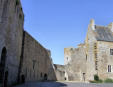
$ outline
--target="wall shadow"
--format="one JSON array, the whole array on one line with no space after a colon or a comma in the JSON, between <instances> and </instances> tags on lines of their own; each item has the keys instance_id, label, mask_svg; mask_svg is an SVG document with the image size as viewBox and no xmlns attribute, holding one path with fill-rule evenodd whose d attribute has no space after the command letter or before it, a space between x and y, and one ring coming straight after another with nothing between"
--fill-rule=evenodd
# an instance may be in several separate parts
<instances>
[{"instance_id":1,"label":"wall shadow","mask_svg":"<svg viewBox=\"0 0 113 87\"><path fill-rule=\"evenodd\" d=\"M13 87L67 87L67 85L66 84L62 82L49 81L46 81L42 82L28 82L20 85L12 86Z\"/></svg>"},{"instance_id":2,"label":"wall shadow","mask_svg":"<svg viewBox=\"0 0 113 87\"><path fill-rule=\"evenodd\" d=\"M66 84L62 82L57 82L53 81L55 82L50 82L50 84L54 85L54 87L67 87L67 84ZM53 87L53 86L50 85L49 87Z\"/></svg>"}]
</instances>

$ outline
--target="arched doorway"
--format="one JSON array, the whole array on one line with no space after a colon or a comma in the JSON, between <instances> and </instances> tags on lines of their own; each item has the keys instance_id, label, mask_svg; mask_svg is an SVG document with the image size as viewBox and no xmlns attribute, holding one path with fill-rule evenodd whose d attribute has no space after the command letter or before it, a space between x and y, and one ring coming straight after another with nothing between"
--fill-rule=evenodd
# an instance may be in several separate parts
<instances>
[{"instance_id":1,"label":"arched doorway","mask_svg":"<svg viewBox=\"0 0 113 87\"><path fill-rule=\"evenodd\" d=\"M4 83L3 87L7 87L8 79L8 71L5 71L4 82Z\"/></svg>"},{"instance_id":2,"label":"arched doorway","mask_svg":"<svg viewBox=\"0 0 113 87\"><path fill-rule=\"evenodd\" d=\"M48 78L47 74L44 74L44 80L47 80Z\"/></svg>"},{"instance_id":3,"label":"arched doorway","mask_svg":"<svg viewBox=\"0 0 113 87\"><path fill-rule=\"evenodd\" d=\"M22 74L21 77L21 83L25 83L25 75Z\"/></svg>"},{"instance_id":4,"label":"arched doorway","mask_svg":"<svg viewBox=\"0 0 113 87\"><path fill-rule=\"evenodd\" d=\"M1 85L4 81L5 71L6 57L7 51L5 47L2 49L1 55L0 66L0 83Z\"/></svg>"}]
</instances>

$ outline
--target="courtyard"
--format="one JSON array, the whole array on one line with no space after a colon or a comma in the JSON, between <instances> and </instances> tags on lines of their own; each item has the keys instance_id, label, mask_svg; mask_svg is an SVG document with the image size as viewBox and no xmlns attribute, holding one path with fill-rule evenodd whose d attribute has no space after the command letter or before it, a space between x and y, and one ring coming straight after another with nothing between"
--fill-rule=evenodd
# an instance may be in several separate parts
<instances>
[{"instance_id":1,"label":"courtyard","mask_svg":"<svg viewBox=\"0 0 113 87\"><path fill-rule=\"evenodd\" d=\"M113 84L111 83L106 84L102 84L88 83L83 83L69 82L28 82L30 83L26 83L18 86L13 86L16 87L113 87Z\"/></svg>"}]
</instances>

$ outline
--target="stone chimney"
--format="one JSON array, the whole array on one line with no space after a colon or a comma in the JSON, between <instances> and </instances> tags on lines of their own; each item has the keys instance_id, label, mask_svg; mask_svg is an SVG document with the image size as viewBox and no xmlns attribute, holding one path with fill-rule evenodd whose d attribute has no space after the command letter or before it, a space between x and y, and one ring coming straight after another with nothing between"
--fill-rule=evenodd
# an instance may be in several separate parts
<instances>
[{"instance_id":1,"label":"stone chimney","mask_svg":"<svg viewBox=\"0 0 113 87\"><path fill-rule=\"evenodd\" d=\"M93 29L91 30L95 30L95 23L94 19L91 19L90 22L90 27Z\"/></svg>"},{"instance_id":2,"label":"stone chimney","mask_svg":"<svg viewBox=\"0 0 113 87\"><path fill-rule=\"evenodd\" d=\"M108 27L109 28L110 28L113 33L113 22L109 24Z\"/></svg>"}]
</instances>

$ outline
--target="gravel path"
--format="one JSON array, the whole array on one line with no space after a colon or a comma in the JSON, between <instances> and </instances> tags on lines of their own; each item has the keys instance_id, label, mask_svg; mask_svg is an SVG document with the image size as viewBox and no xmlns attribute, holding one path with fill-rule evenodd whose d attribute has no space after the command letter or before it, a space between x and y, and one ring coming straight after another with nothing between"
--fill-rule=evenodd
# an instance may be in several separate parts
<instances>
[{"instance_id":1,"label":"gravel path","mask_svg":"<svg viewBox=\"0 0 113 87\"><path fill-rule=\"evenodd\" d=\"M65 82L36 82L38 83L34 82L29 82L31 83L26 83L22 85L16 86L14 87L113 87L113 86L112 82L111 84L98 84L84 83L79 83Z\"/></svg>"}]
</instances>

